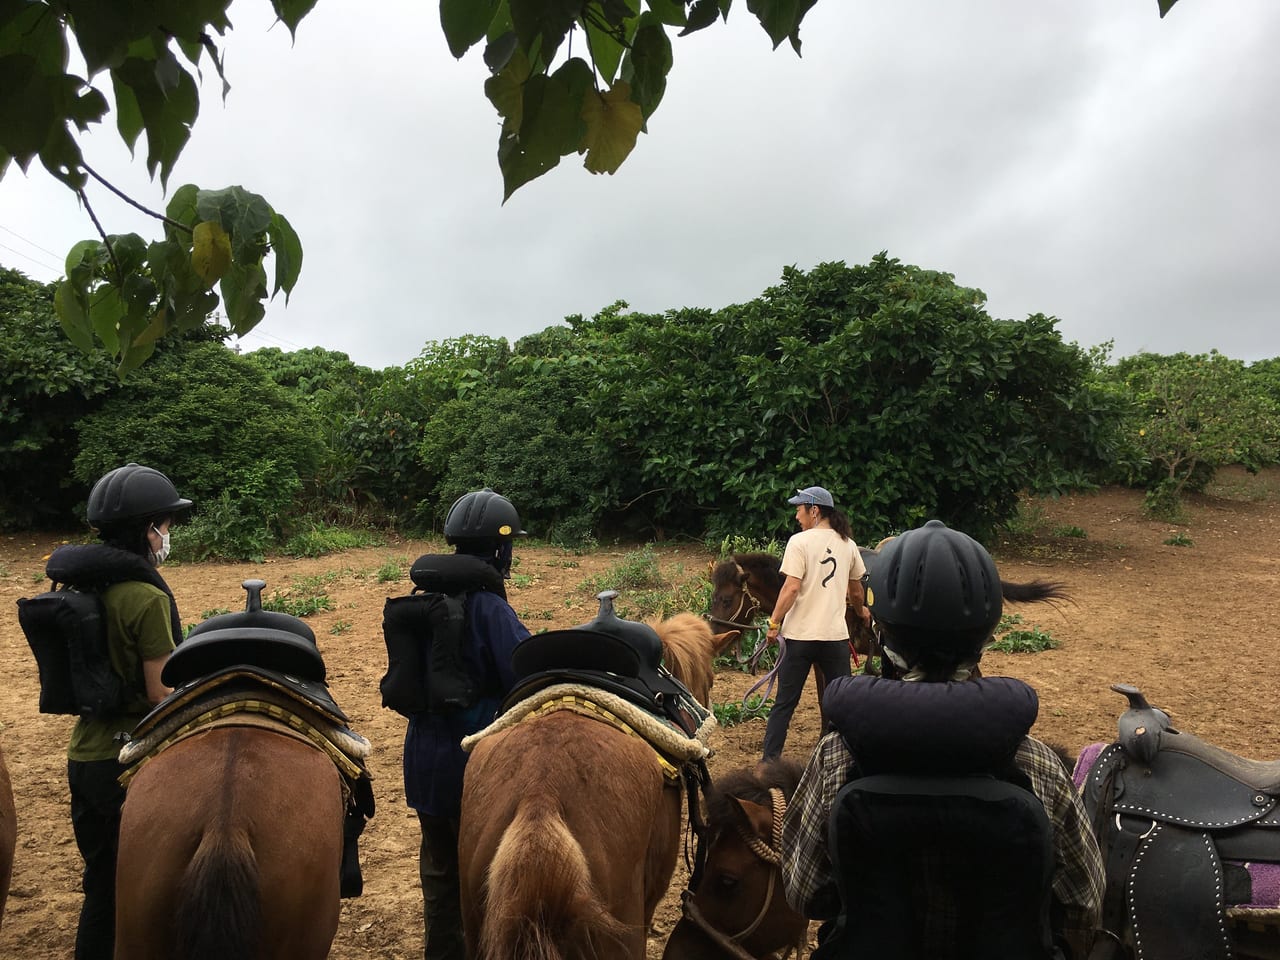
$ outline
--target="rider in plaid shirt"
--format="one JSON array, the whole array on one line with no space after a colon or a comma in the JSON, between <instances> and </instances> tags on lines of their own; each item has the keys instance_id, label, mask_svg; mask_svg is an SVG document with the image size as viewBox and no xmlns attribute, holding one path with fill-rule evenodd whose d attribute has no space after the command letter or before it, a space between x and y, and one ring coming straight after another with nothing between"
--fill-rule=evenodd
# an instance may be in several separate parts
<instances>
[{"instance_id":1,"label":"rider in plaid shirt","mask_svg":"<svg viewBox=\"0 0 1280 960\"><path fill-rule=\"evenodd\" d=\"M999 618L1001 581L986 550L963 534L932 521L894 540L871 566L871 587L868 598L886 654L902 672L904 682L969 680ZM1084 809L1064 764L1052 749L1030 736L1023 736L1012 754L1012 766L1029 781L1030 790L1042 802L1053 829L1054 868L1052 877L1054 938L1074 958L1085 958L1099 921L1104 884L1103 862ZM785 816L782 841L784 883L788 902L806 917L824 920L833 919L843 910L829 851L828 827L837 794L843 786L864 773L843 735L837 731L824 736L813 753ZM906 583L934 587L927 600L933 601L932 620L920 616L919 596L905 610L899 599ZM828 687L823 706L832 705L856 690L865 694L869 678L841 678ZM988 585L985 609L981 597L963 596L960 605L947 604L946 590L972 592L974 583ZM954 927L945 918L931 914L928 924L943 931ZM987 678L986 683L1018 684L1004 678ZM942 906L942 898L930 898L930 910ZM977 692L967 683L961 685L963 694ZM968 618L968 638L950 643L964 634ZM883 685L900 682L880 679L873 683ZM879 693L896 693L883 686ZM906 572L900 564L906 553Z\"/></svg>"}]
</instances>

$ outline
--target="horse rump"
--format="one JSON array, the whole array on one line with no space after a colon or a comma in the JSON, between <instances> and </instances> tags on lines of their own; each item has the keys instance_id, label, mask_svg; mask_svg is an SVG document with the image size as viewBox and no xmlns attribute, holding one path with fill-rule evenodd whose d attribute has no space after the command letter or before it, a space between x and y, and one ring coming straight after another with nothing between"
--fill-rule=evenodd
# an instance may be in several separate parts
<instances>
[{"instance_id":1,"label":"horse rump","mask_svg":"<svg viewBox=\"0 0 1280 960\"><path fill-rule=\"evenodd\" d=\"M558 960L569 955L591 955L602 940L620 940L629 930L609 912L595 886L584 851L557 811L535 811L530 804L522 804L498 845L487 873L485 906L479 940L479 960Z\"/></svg>"},{"instance_id":2,"label":"horse rump","mask_svg":"<svg viewBox=\"0 0 1280 960\"><path fill-rule=\"evenodd\" d=\"M176 908L172 919L174 956L190 960L223 960L230 957L249 957L257 955L262 929L259 866L247 836L241 830L226 834L210 831L205 833L179 884Z\"/></svg>"}]
</instances>

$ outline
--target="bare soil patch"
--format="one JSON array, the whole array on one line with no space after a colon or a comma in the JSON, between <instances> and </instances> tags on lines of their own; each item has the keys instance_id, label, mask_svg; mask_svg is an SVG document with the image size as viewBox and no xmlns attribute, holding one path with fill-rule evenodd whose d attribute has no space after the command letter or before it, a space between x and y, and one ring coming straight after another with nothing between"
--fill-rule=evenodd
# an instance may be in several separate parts
<instances>
[{"instance_id":1,"label":"bare soil patch","mask_svg":"<svg viewBox=\"0 0 1280 960\"><path fill-rule=\"evenodd\" d=\"M1280 726L1273 722L1277 690L1275 639L1280 611L1280 470L1254 477L1228 470L1208 494L1191 499L1186 524L1173 525L1142 517L1140 493L1118 488L1035 503L1024 514L1037 522L1028 534L992 545L1004 578L1014 580L1045 578L1066 582L1075 602L1059 610L1022 607L1023 626L1039 626L1060 642L1059 648L1032 655L987 654L984 672L1020 677L1038 688L1041 704L1036 735L1071 749L1112 737L1124 699L1107 688L1112 682L1135 682L1182 727L1235 752L1261 759L1280 757ZM408 592L407 568L415 556L442 548L438 543L405 540L313 560L271 559L259 564L206 564L165 567L186 622L197 622L209 611L243 607L242 579L266 579L269 593L303 581L322 582L333 608L308 617L325 656L335 697L376 750L371 760L378 811L363 838L364 897L346 902L332 956L341 960L421 957L423 936L416 819L404 803L400 761L405 720L380 706L378 683L386 663L380 623L384 599ZM43 559L63 538L40 535L0 536L0 733L17 795L19 836L14 878L0 938L0 956L50 960L71 955L79 903L79 861L71 830L64 760L71 719L38 714L36 669L17 622L15 600L43 590ZM612 546L581 555L555 548L526 546L518 550L520 579L510 589L512 604L532 630L571 626L591 618L596 604L581 583L606 571L631 550ZM764 723L751 722L723 730L716 737L712 774L756 761ZM794 717L786 753L803 761L819 738L818 711L809 693ZM699 545L657 546L664 569L688 577L702 577L712 554ZM683 866L655 920L649 955L656 958L676 917ZM740 698L754 678L722 670L712 696L717 702ZM390 561L406 572L396 582L380 582L376 573ZM1164 544L1180 532L1192 546Z\"/></svg>"}]
</instances>

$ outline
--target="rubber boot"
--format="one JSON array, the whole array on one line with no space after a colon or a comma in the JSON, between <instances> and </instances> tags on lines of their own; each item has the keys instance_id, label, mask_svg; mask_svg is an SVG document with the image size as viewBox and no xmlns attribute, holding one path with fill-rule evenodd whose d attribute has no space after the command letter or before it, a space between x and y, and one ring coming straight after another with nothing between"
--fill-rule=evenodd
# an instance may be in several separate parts
<instances>
[{"instance_id":1,"label":"rubber boot","mask_svg":"<svg viewBox=\"0 0 1280 960\"><path fill-rule=\"evenodd\" d=\"M358 839L365 829L366 817L357 810L349 810L344 818L343 833L344 840L340 872L340 898L352 898L361 896L363 891L363 879L359 860Z\"/></svg>"}]
</instances>

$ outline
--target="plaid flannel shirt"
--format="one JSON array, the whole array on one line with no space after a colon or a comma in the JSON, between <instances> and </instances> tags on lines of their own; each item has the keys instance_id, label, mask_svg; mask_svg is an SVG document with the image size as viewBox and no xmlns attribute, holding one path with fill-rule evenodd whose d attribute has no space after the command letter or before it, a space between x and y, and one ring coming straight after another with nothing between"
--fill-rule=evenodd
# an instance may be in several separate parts
<instances>
[{"instance_id":1,"label":"plaid flannel shirt","mask_svg":"<svg viewBox=\"0 0 1280 960\"><path fill-rule=\"evenodd\" d=\"M1015 756L1014 765L1029 778L1033 791L1043 804L1054 829L1055 866L1052 884L1055 897L1063 909L1062 929L1053 931L1068 943L1075 957L1085 957L1099 923L1105 880L1102 858L1082 804L1060 759L1048 746L1033 738L1025 737ZM784 887L789 904L805 916L823 920L835 917L841 909L840 899L829 854L828 826L834 801L840 789L853 778L856 769L853 755L840 734L832 732L819 741L785 814L782 842Z\"/></svg>"}]
</instances>

